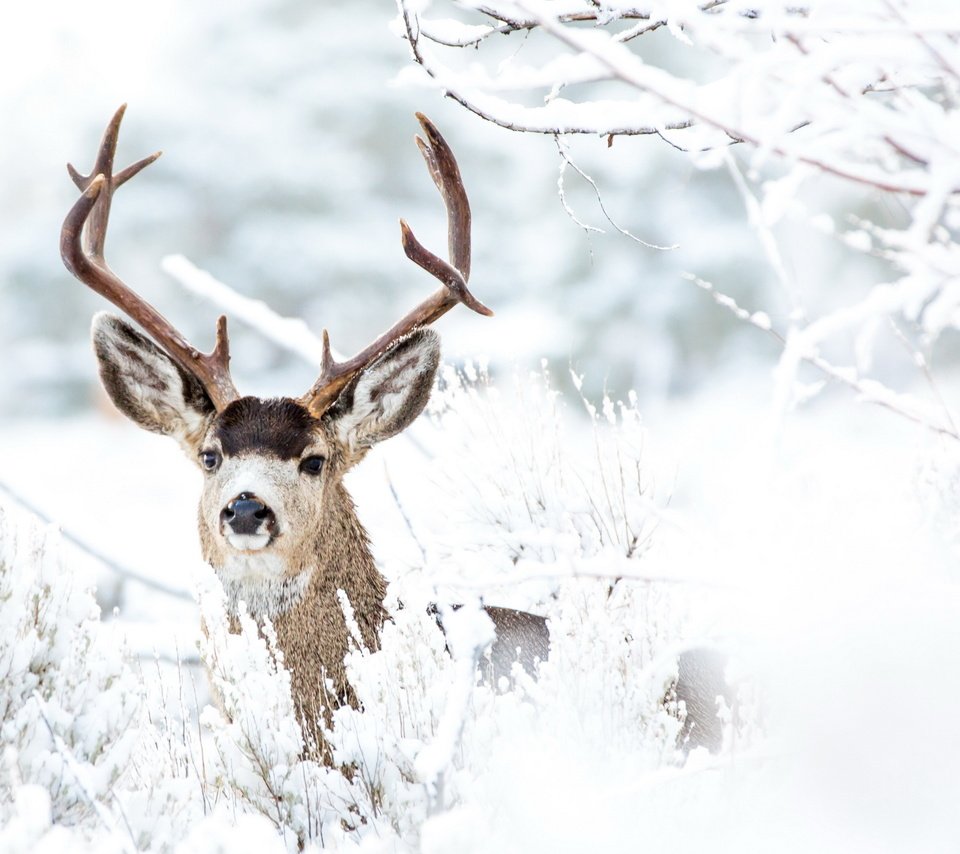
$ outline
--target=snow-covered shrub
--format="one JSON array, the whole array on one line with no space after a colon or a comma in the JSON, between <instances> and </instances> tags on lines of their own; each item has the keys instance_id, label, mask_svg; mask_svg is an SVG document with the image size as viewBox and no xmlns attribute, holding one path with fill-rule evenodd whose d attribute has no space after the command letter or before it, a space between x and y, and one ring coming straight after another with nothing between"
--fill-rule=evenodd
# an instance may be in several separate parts
<instances>
[{"instance_id":1,"label":"snow-covered shrub","mask_svg":"<svg viewBox=\"0 0 960 854\"><path fill-rule=\"evenodd\" d=\"M565 803L563 779L582 797L586 786L596 802L614 803L624 782L670 773L681 759L675 747L681 721L663 700L677 674L677 657L701 631L686 612L691 589L662 574L657 528L666 511L643 460L644 432L635 397L622 402L605 399L598 408L581 399L590 419L586 427L566 419L564 403L545 370L518 378L505 394L481 371L468 366L462 373L447 368L431 405L434 428L425 442L435 454L427 469L443 500L422 507L403 501L426 558L420 568L396 567L392 591L416 578L443 602L465 603L461 610L444 612L445 625L474 637L483 636L478 601L528 609L548 617L551 639L550 656L533 679L515 665L512 691L457 681L456 667L470 652L451 645L455 667L437 661L440 683L447 696L441 708L429 705L434 739L418 756L414 767L426 773L430 810L419 834L425 850L494 850L512 835L508 829L486 837L482 828L513 826L516 844L534 826L567 825L557 805ZM550 850L549 835L531 843L538 850ZM408 606L413 598L407 591L396 593ZM426 696L438 696L429 681Z\"/></svg>"},{"instance_id":2,"label":"snow-covered shrub","mask_svg":"<svg viewBox=\"0 0 960 854\"><path fill-rule=\"evenodd\" d=\"M308 757L291 696L289 676L269 621L261 627L247 614L241 614L238 634L230 634L221 587L211 573L204 582L200 600L206 632L200 648L221 708L207 707L200 718L207 738L205 765L207 799L225 816L259 815L270 821L289 851L308 843L351 847L371 838L415 847L432 802L427 782L416 761L437 734L456 671L435 618L427 611L424 591L416 591L414 582L403 585L404 603L391 602L391 618L383 628L381 649L375 653L358 646L348 657L348 671L361 708L344 707L335 711L333 726L324 733L337 767L329 768ZM343 605L349 621L349 602Z\"/></svg>"},{"instance_id":3,"label":"snow-covered shrub","mask_svg":"<svg viewBox=\"0 0 960 854\"><path fill-rule=\"evenodd\" d=\"M568 422L564 406L544 363L541 371L515 377L511 394L502 394L482 369L444 370L441 390L432 397L431 410L437 427L430 446L437 452L432 465L435 480L445 496L444 513L425 548L440 582L446 564L454 584L514 585L542 580L537 596L520 605L552 597L557 581L573 577L602 578L612 584L619 577L639 574L639 562L649 548L661 509L654 503L653 486L642 461L643 427L634 394L625 403L605 397L599 409L583 399L590 421L589 431Z\"/></svg>"},{"instance_id":4,"label":"snow-covered shrub","mask_svg":"<svg viewBox=\"0 0 960 854\"><path fill-rule=\"evenodd\" d=\"M261 629L245 611L239 615L240 633L230 633L222 587L210 571L201 586L200 601L205 631L200 650L221 708L206 707L200 719L211 736L212 748L206 762L207 785L237 813L258 813L270 820L292 851L310 839L322 839L324 828L346 818L355 807L347 778L304 757L305 745L290 689L290 679L269 621Z\"/></svg>"},{"instance_id":5,"label":"snow-covered shrub","mask_svg":"<svg viewBox=\"0 0 960 854\"><path fill-rule=\"evenodd\" d=\"M90 591L79 587L61 559L59 535L11 507L0 505L0 741L3 753L0 775L0 821L42 832L50 822L67 825L104 823L113 831L118 823L115 808L117 790L137 745L143 698L140 684L123 647L99 621L99 609Z\"/></svg>"},{"instance_id":6,"label":"snow-covered shrub","mask_svg":"<svg viewBox=\"0 0 960 854\"><path fill-rule=\"evenodd\" d=\"M443 391L434 397L438 438L435 477L446 498L443 527L434 532L434 545L427 547L434 579L460 589L482 587L488 604L511 604L532 609L550 618L554 665L564 657L562 638L569 637L580 660L608 660L621 648L630 659L613 667L634 676L683 635L687 594L666 578L650 572L646 565L660 561L655 548L659 523L666 517L667 497L655 495L653 478L643 458L645 435L635 394L620 402L605 396L598 407L582 396L574 405L586 408L588 426L567 418L566 407L544 363L540 372L514 378L513 394L501 394L482 370L445 371Z\"/></svg>"},{"instance_id":7,"label":"snow-covered shrub","mask_svg":"<svg viewBox=\"0 0 960 854\"><path fill-rule=\"evenodd\" d=\"M445 371L442 392L434 396L437 456L433 464L434 477L445 498L443 518L426 545L427 571L433 581L459 592L482 589L487 603L532 609L550 618L554 642L565 636L578 646L580 658L597 641L593 655L605 657L627 640L620 669L631 674L653 663L659 653L683 634L685 595L676 596L676 585L645 568L657 556L654 547L658 525L665 514L666 499L655 497L652 478L643 460L644 430L635 394L620 402L605 396L599 407L581 397L589 419L587 427L566 419L564 404L544 364L542 371L515 378L513 394L502 395L482 370Z\"/></svg>"},{"instance_id":8,"label":"snow-covered shrub","mask_svg":"<svg viewBox=\"0 0 960 854\"><path fill-rule=\"evenodd\" d=\"M529 775L545 755L627 768L633 774L650 772L679 759L674 746L681 722L663 702L689 631L686 586L645 571L645 563L655 552L657 524L665 512L662 498L658 504L642 456L644 433L635 398L587 406L588 428L566 421L564 407L546 369L517 379L511 393L502 394L483 371L469 366L462 373L448 368L430 406L434 427L427 443L435 454L427 469L443 500L422 507L403 501L425 556L420 567L394 567L391 591L414 613L431 597L465 606L443 614L449 632L460 621L468 637L482 637L485 618L476 606L479 593L486 603L524 608L549 617L551 652L535 680L515 666L513 691L458 681L457 667L433 656L429 678L415 696L426 699L417 740L430 742L414 763L429 788L431 812L488 809L491 795L510 775ZM448 718L458 720L454 741L435 751L449 737ZM469 647L458 650L450 643L456 663L469 658ZM396 655L388 632L380 656ZM408 732L416 725L407 700ZM398 624L391 629L409 645ZM398 659L387 672L403 666Z\"/></svg>"}]
</instances>

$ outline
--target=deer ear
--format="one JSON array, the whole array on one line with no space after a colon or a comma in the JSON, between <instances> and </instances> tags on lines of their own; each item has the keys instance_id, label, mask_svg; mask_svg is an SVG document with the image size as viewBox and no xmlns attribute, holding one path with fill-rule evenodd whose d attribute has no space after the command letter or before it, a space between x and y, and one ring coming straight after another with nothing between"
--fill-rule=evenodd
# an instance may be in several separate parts
<instances>
[{"instance_id":1,"label":"deer ear","mask_svg":"<svg viewBox=\"0 0 960 854\"><path fill-rule=\"evenodd\" d=\"M341 441L352 450L364 451L373 445L402 431L422 412L428 400L440 359L439 337L433 330L421 329L403 338L362 372L354 383L345 389L327 417Z\"/></svg>"},{"instance_id":2,"label":"deer ear","mask_svg":"<svg viewBox=\"0 0 960 854\"><path fill-rule=\"evenodd\" d=\"M173 437L191 457L195 457L215 409L209 397L197 379L182 369L155 344L120 318L101 312L93 318L92 337L102 384L116 407L126 416L145 429Z\"/></svg>"}]
</instances>

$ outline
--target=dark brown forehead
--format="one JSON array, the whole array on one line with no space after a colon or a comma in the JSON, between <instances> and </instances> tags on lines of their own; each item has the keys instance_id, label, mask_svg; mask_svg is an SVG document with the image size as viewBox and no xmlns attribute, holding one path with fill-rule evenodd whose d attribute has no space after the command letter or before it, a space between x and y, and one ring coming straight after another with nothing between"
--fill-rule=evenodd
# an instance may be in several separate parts
<instances>
[{"instance_id":1,"label":"dark brown forehead","mask_svg":"<svg viewBox=\"0 0 960 854\"><path fill-rule=\"evenodd\" d=\"M217 418L214 425L214 435L219 441L225 457L248 452L262 453L284 460L298 458L314 437L314 428L320 423L302 405L290 398L264 399L244 397L229 404Z\"/></svg>"}]
</instances>

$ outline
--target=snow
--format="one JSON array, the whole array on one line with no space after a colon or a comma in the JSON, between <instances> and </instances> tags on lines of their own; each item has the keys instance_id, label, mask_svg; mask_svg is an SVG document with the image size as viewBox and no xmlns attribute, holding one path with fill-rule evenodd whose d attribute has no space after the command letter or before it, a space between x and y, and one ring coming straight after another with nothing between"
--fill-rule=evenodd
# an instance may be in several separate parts
<instances>
[{"instance_id":1,"label":"snow","mask_svg":"<svg viewBox=\"0 0 960 854\"><path fill-rule=\"evenodd\" d=\"M808 15L734 0L703 12L695 2L619 3L402 3L422 23L421 67L389 32L381 5L359 2L346 14L252 0L216 11L177 1L146 22L114 2L91 41L89 15L61 2L58 16L18 7L0 81L3 111L30 117L0 150L11 185L0 214L8 238L0 250L1 336L12 355L0 380L0 847L1 851L363 851L368 852L955 851L960 843L960 735L951 718L960 700L957 555L960 544L960 449L952 405L960 390L953 359L960 319L957 187L957 15L952 3L811 2ZM346 665L363 710L339 709L327 738L349 776L305 758L286 670L269 628L227 632L222 588L200 559L194 520L200 474L172 443L120 421L95 387L86 321L101 303L67 281L52 246L72 192L59 163L86 164L104 119L120 100L131 101L120 157L166 148L165 157L117 196L109 246L110 262L203 346L219 309L230 315L237 379L245 392L300 394L315 377L323 322L350 353L436 285L400 259L395 217L409 216L430 246L443 246L443 210L410 142L413 109L427 109L455 148L474 205L474 289L498 316L444 318L445 364L428 412L403 435L378 448L347 481L390 587L381 650L353 649ZM719 754L674 749L679 723L663 699L683 651L720 648L736 703L721 710L725 742ZM517 668L509 691L475 682L475 663L492 628L480 604L525 608L549 618L553 647L535 679ZM503 133L438 95L444 89L501 121L543 132L588 130L587 138L555 140ZM490 9L538 27L506 36ZM556 18L581 12L598 20L570 27ZM625 41L637 23L666 25ZM630 139L604 137L617 129L650 132ZM718 127L744 131L734 147ZM446 635L427 609L438 602Z\"/></svg>"},{"instance_id":2,"label":"snow","mask_svg":"<svg viewBox=\"0 0 960 854\"><path fill-rule=\"evenodd\" d=\"M200 649L229 718L204 703L203 674L122 664L109 623L88 622L89 607L56 613L55 625L85 632L93 643L78 664L64 646L47 655L67 655L70 669L47 670L50 681L118 672L104 700L127 693L147 714L131 726L113 712L73 714L69 753L86 771L84 788L115 823L130 822L140 848L214 851L248 835L269 850L295 850L297 842L405 850L578 850L594 844L611 851L633 851L638 838L688 851L710 842L718 850L757 850L789 828L788 850L910 850L916 814L923 816L925 850L946 850L959 833L950 804L958 794L952 769L960 747L949 726L920 739L933 717L960 698L956 664L955 491L936 497L946 528L930 514L934 491L949 486L953 455L929 456L923 478L915 480L917 438L905 422L844 404L791 416L774 457L763 453L765 382L737 377L688 403L640 420L633 403L598 402L588 429L572 416L583 404L561 397L543 374L521 374L513 385L469 383L451 371L417 437L433 449L428 478L411 476L423 464L400 439L382 450L425 559L390 501L377 459L368 461L352 484L391 584L391 601L405 601L385 630L380 653L354 652L349 665L365 711L340 710L333 730L339 758L363 769L351 785L338 773L300 759L301 742L284 670L250 624L239 637L224 629L222 595L208 570L194 564L208 636ZM722 638L741 691L740 723L720 757L695 753L683 764L668 747L677 723L655 705L678 650ZM472 683L473 652L490 630L474 603L481 589L487 602L535 608L550 615L555 647L537 682L519 674L515 691L499 695ZM78 795L79 817L44 819L45 777L20 754L18 792L4 816L4 834L22 846L60 834L72 845L124 846L126 831L113 829ZM651 481L672 483L669 494L643 485L608 509L597 460L626 472L631 453ZM87 752L108 726L127 728L137 758L113 784L115 759ZM627 559L628 540L595 538L586 522L594 512L602 530L653 522L649 542ZM151 600L140 623L159 640L167 630L162 616L174 604L128 582L127 601ZM17 512L17 553L51 555L56 547ZM437 598L471 604L448 616L450 635L445 639L424 606ZM31 584L32 562L21 562L11 580ZM45 727L35 716L22 738L41 739ZM59 689L64 710L76 709L76 696ZM342 816L365 816L366 824L343 828ZM53 595L70 579L58 570ZM534 515L524 496L544 502ZM72 431L98 433L91 422ZM174 538L192 539L187 525Z\"/></svg>"}]
</instances>

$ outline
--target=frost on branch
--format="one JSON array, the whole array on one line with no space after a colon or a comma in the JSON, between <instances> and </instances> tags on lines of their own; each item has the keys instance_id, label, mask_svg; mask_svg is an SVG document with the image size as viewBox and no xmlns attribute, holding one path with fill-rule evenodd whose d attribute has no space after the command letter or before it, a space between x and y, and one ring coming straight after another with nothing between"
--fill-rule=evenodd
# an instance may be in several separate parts
<instances>
[{"instance_id":1,"label":"frost on branch","mask_svg":"<svg viewBox=\"0 0 960 854\"><path fill-rule=\"evenodd\" d=\"M960 30L960 13L948 5L936 16L919 4L867 4L853 0L812 0L806 4L774 3L759 10L738 2L633 4L598 4L584 0L561 4L530 0L482 5L477 16L456 3L444 4L464 17L480 17L489 22L488 31L471 43L480 49L480 62L459 52L477 28L456 29L448 20L442 29L402 0L397 28L412 46L413 58L430 79L471 111L513 130L558 134L622 135L660 134L676 145L695 151L741 141L768 155L814 166L854 182L919 196L951 194L957 187L956 153L945 144L955 122L948 101L958 84L958 47L950 36ZM491 40L512 41L513 56L500 63ZM646 50L650 38L669 39L662 54ZM559 95L575 86L569 100Z\"/></svg>"}]
</instances>

